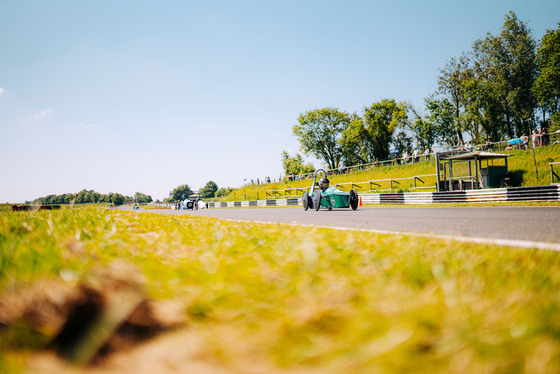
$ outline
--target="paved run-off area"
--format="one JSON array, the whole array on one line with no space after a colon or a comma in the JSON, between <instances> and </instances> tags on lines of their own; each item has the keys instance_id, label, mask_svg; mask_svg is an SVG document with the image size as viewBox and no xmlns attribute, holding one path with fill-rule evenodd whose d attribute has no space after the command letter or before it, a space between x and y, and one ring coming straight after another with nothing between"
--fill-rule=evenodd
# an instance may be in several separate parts
<instances>
[{"instance_id":1,"label":"paved run-off area","mask_svg":"<svg viewBox=\"0 0 560 374\"><path fill-rule=\"evenodd\" d=\"M305 211L301 208L210 209L194 211L186 210L142 210L148 212L172 214L185 214L214 217L223 219L269 223L280 223L378 231L382 232L409 233L457 238L461 240L485 242L524 247L533 247L560 250L560 206L526 207L505 207L488 206L484 207L360 207L356 212L349 209L311 211Z\"/></svg>"}]
</instances>

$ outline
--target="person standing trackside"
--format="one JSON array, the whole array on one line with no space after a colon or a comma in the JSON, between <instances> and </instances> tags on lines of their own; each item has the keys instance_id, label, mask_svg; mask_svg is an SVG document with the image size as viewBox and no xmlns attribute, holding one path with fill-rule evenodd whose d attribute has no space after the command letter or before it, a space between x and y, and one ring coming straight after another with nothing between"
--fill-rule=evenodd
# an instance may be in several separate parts
<instances>
[{"instance_id":1,"label":"person standing trackside","mask_svg":"<svg viewBox=\"0 0 560 374\"><path fill-rule=\"evenodd\" d=\"M522 141L522 149L528 149L528 137L525 132L520 140Z\"/></svg>"},{"instance_id":2,"label":"person standing trackside","mask_svg":"<svg viewBox=\"0 0 560 374\"><path fill-rule=\"evenodd\" d=\"M428 146L425 146L425 151L424 149L423 155L425 156L425 160L428 161L430 160L430 151Z\"/></svg>"},{"instance_id":3,"label":"person standing trackside","mask_svg":"<svg viewBox=\"0 0 560 374\"><path fill-rule=\"evenodd\" d=\"M533 130L532 136L531 137L532 141L532 145L533 149L537 148L537 147L539 144L539 134L537 134L536 130Z\"/></svg>"},{"instance_id":4,"label":"person standing trackside","mask_svg":"<svg viewBox=\"0 0 560 374\"><path fill-rule=\"evenodd\" d=\"M419 151L417 147L414 150L412 155L413 159L413 163L417 163L419 160Z\"/></svg>"},{"instance_id":5,"label":"person standing trackside","mask_svg":"<svg viewBox=\"0 0 560 374\"><path fill-rule=\"evenodd\" d=\"M487 140L486 144L487 148L488 151L492 151L493 149L493 145L492 141L491 136L489 136L488 135Z\"/></svg>"}]
</instances>

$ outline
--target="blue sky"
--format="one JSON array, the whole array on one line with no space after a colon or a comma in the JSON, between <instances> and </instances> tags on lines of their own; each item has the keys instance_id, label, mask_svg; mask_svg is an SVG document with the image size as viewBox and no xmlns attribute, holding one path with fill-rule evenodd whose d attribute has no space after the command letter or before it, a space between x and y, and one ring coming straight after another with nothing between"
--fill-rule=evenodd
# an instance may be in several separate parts
<instances>
[{"instance_id":1,"label":"blue sky","mask_svg":"<svg viewBox=\"0 0 560 374\"><path fill-rule=\"evenodd\" d=\"M451 58L469 50L473 42L490 32L497 35L507 12L513 10L538 39L560 22L560 1L326 1L120 1L0 0L0 202L21 202L42 196L91 189L102 193L117 192L131 196L138 191L163 200L176 185L187 184L196 190L212 179L220 186L240 187L245 179L279 178L282 151L297 152L300 147L291 130L301 112L329 106L350 112L361 112L363 107L383 98L409 101L422 111L423 98L436 90L438 70Z\"/></svg>"}]
</instances>

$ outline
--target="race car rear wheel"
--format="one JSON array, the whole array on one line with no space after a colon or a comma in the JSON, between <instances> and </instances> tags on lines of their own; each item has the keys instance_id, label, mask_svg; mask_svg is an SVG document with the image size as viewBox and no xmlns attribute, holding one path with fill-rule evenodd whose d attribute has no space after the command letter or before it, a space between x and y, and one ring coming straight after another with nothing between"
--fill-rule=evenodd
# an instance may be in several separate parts
<instances>
[{"instance_id":1,"label":"race car rear wheel","mask_svg":"<svg viewBox=\"0 0 560 374\"><path fill-rule=\"evenodd\" d=\"M304 210L307 211L309 207L309 199L308 192L306 191L304 191L302 195L302 202Z\"/></svg>"},{"instance_id":2,"label":"race car rear wheel","mask_svg":"<svg viewBox=\"0 0 560 374\"><path fill-rule=\"evenodd\" d=\"M350 205L353 210L356 210L358 206L359 200L358 196L355 190L351 188L350 193Z\"/></svg>"},{"instance_id":3,"label":"race car rear wheel","mask_svg":"<svg viewBox=\"0 0 560 374\"><path fill-rule=\"evenodd\" d=\"M318 211L320 207L321 203L321 191L318 189L316 189L314 193L313 200L313 206L316 211Z\"/></svg>"}]
</instances>

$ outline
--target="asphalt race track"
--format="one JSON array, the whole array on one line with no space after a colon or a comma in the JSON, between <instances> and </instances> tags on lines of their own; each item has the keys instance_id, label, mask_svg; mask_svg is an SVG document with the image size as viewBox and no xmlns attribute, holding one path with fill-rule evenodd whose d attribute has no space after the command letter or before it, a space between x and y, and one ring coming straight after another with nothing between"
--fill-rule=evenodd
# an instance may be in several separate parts
<instances>
[{"instance_id":1,"label":"asphalt race track","mask_svg":"<svg viewBox=\"0 0 560 374\"><path fill-rule=\"evenodd\" d=\"M317 211L311 210L305 211L301 208L238 208L206 209L194 211L188 210L139 210L143 212L147 212L182 215L206 216L224 219L268 223L281 223L349 229L363 229L377 232L406 233L453 238L464 241L483 242L516 246L560 250L560 206L544 207L432 207L360 207L355 211L348 209L321 210Z\"/></svg>"}]
</instances>

